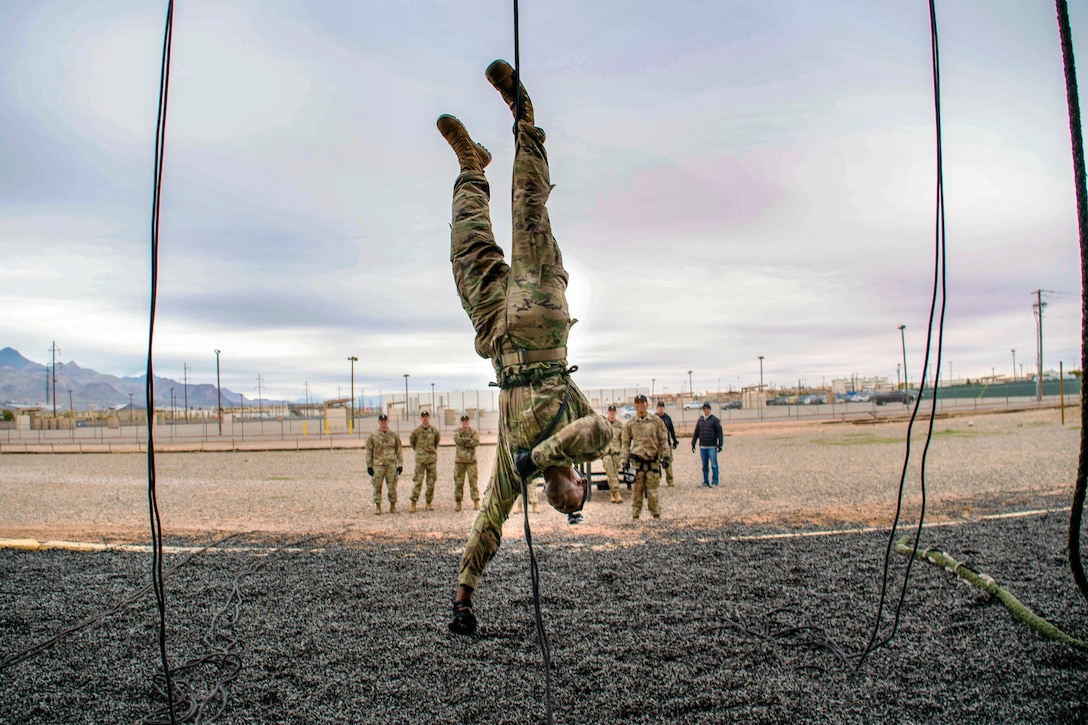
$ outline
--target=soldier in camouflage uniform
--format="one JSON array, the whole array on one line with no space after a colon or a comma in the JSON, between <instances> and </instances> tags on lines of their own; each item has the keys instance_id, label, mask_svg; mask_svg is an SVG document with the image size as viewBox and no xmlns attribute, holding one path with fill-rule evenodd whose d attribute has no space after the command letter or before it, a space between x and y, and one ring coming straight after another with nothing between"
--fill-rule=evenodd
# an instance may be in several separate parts
<instances>
[{"instance_id":1,"label":"soldier in camouflage uniform","mask_svg":"<svg viewBox=\"0 0 1088 725\"><path fill-rule=\"evenodd\" d=\"M580 509L588 483L573 466L599 457L610 441L611 430L604 418L592 410L586 397L571 380L565 345L571 323L565 297L568 276L551 229L546 204L551 188L543 130L535 126L532 104L509 64L502 60L491 63L485 75L514 112L516 144L512 187L512 253L509 265L494 237L489 216L490 189L483 170L491 160L490 152L473 141L459 120L445 114L438 119L438 129L456 153L461 168L453 190L450 260L460 299L474 326L476 353L493 361L499 388L499 435L495 465L483 506L474 524L462 558L450 630L471 635L477 626L470 599L484 571L500 546L502 528L520 488L519 470L531 476L538 471L544 476L547 501L564 514Z\"/></svg>"},{"instance_id":2,"label":"soldier in camouflage uniform","mask_svg":"<svg viewBox=\"0 0 1088 725\"><path fill-rule=\"evenodd\" d=\"M437 450L440 440L440 434L437 428L430 425L430 413L424 409L421 413L421 425L414 429L409 438L409 444L415 453L415 470L413 478L414 483L411 498L410 512L414 513L425 480L426 482L425 500L427 510L433 510L434 488L437 476Z\"/></svg>"},{"instance_id":3,"label":"soldier in camouflage uniform","mask_svg":"<svg viewBox=\"0 0 1088 725\"><path fill-rule=\"evenodd\" d=\"M467 476L469 491L475 510L479 510L478 471L476 457L476 450L480 442L479 434L471 428L469 415L461 415L461 427L454 436L454 441L456 448L454 472L454 494L456 512L461 510L465 480Z\"/></svg>"},{"instance_id":4,"label":"soldier in camouflage uniform","mask_svg":"<svg viewBox=\"0 0 1088 725\"><path fill-rule=\"evenodd\" d=\"M635 471L635 480L633 485L632 518L636 520L640 517L644 492L650 512L654 519L660 518L658 495L661 468L670 463L670 451L666 427L659 417L647 415L648 403L646 396L638 395L635 399L636 415L628 421L623 431L621 461L623 469L634 463Z\"/></svg>"},{"instance_id":5,"label":"soldier in camouflage uniform","mask_svg":"<svg viewBox=\"0 0 1088 725\"><path fill-rule=\"evenodd\" d=\"M386 484L390 513L396 513L397 493L397 477L402 472L403 460L402 446L399 435L388 430L388 415L379 414L379 430L368 436L366 448L367 473L372 477L373 497L376 515L382 514L381 496L383 484Z\"/></svg>"},{"instance_id":6,"label":"soldier in camouflage uniform","mask_svg":"<svg viewBox=\"0 0 1088 725\"><path fill-rule=\"evenodd\" d=\"M621 437L625 425L616 419L616 405L609 405L607 409L607 419L612 429L612 436L610 446L603 455L602 460L607 477L612 503L622 503L621 488L618 475L619 467L619 458L621 451Z\"/></svg>"}]
</instances>

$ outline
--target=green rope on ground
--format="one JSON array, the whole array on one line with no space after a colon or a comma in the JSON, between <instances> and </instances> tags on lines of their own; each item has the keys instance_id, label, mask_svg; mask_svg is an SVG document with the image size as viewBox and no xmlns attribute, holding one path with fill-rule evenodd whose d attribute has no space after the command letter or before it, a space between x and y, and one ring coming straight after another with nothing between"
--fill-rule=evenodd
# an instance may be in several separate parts
<instances>
[{"instance_id":1,"label":"green rope on ground","mask_svg":"<svg viewBox=\"0 0 1088 725\"><path fill-rule=\"evenodd\" d=\"M1049 622L1036 614L1026 605L987 575L975 572L942 551L934 549L914 551L909 536L903 536L896 544L895 548L898 553L909 555L914 554L915 558L926 561L950 572L972 585L994 596L1015 616L1046 638L1082 650L1088 650L1088 642L1071 637Z\"/></svg>"}]
</instances>

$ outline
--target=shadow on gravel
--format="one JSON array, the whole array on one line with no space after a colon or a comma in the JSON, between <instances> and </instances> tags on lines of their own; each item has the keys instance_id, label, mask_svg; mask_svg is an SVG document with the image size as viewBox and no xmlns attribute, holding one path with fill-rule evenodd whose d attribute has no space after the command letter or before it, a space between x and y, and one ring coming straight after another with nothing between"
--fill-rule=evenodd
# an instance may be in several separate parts
<instances>
[{"instance_id":1,"label":"shadow on gravel","mask_svg":"<svg viewBox=\"0 0 1088 725\"><path fill-rule=\"evenodd\" d=\"M750 530L661 527L644 530L643 541L582 540L576 548L536 538L546 628L551 642L556 722L712 723L1033 722L1085 722L1088 657L1039 638L985 595L922 563L915 566L896 639L872 654L855 677L826 650L772 644L744 632L787 623L820 627L844 650L856 653L868 638L879 589L885 534L865 534L770 540L729 540ZM508 541L476 597L481 631L471 639L452 635L445 629L459 543L376 542L364 546L256 553L235 542L194 557L167 577L169 647L173 664L208 653L204 638L236 585L241 598L234 626L220 627L212 646L231 639L241 658L241 672L227 688L221 712L208 710L204 723L535 723L544 722L542 662L535 635L524 542ZM0 670L0 723L138 722L162 706L151 687L158 665L157 619L151 594L35 656ZM0 551L0 654L7 658L130 596L151 579L149 554L4 551ZM999 580L1029 606L1075 637L1085 638L1085 608L1068 575L1064 552L1065 514L1047 514L927 530L921 544L944 549ZM186 673L194 696L202 696L217 678L212 664Z\"/></svg>"}]
</instances>

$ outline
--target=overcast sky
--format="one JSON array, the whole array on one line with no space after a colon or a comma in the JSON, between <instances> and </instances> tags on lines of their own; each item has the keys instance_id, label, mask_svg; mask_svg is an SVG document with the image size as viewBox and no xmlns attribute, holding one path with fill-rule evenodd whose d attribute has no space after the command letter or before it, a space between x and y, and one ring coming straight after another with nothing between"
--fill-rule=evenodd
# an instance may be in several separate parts
<instances>
[{"instance_id":1,"label":"overcast sky","mask_svg":"<svg viewBox=\"0 0 1088 725\"><path fill-rule=\"evenodd\" d=\"M549 0L520 2L522 76L548 139L554 189L548 209L571 277L571 360L582 388L647 386L678 391L692 372L696 391L758 383L761 354L765 381L783 386L860 375L896 376L903 324L911 380L921 371L933 277L935 160L928 4L892 1L716 0L683 2ZM357 391L402 390L406 372L413 390L483 389L492 378L490 363L474 355L472 329L458 301L448 262L450 193L458 163L434 126L438 114L453 113L492 153L493 218L500 243L509 242L510 114L482 73L494 57L513 59L512 2L179 0L176 7L163 192L154 363L159 375L215 383L215 349L221 349L223 385L250 396L262 376L265 397L332 397L347 390L353 354ZM55 339L63 360L117 375L140 374L146 367L154 136L165 0L3 0L0 13L0 343L44 363ZM1016 0L938 2L948 239L948 302L942 377L998 374L1035 367L1034 290L1044 289L1045 367L1079 367L1080 294L1075 202L1063 72L1053 3ZM1073 5L1074 47L1088 58L1088 11Z\"/></svg>"}]
</instances>

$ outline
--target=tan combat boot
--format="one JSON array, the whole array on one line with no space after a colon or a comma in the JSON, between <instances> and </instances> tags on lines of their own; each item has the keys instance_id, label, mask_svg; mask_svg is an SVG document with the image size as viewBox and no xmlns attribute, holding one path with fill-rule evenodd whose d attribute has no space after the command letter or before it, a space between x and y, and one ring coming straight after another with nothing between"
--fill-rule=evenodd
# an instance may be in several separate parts
<instances>
[{"instance_id":1,"label":"tan combat boot","mask_svg":"<svg viewBox=\"0 0 1088 725\"><path fill-rule=\"evenodd\" d=\"M381 515L382 513L382 508L381 503L376 503L375 506L375 512L374 510L375 515Z\"/></svg>"},{"instance_id":2,"label":"tan combat boot","mask_svg":"<svg viewBox=\"0 0 1088 725\"><path fill-rule=\"evenodd\" d=\"M515 111L516 95L514 69L504 60L499 59L492 62L485 71L486 78L501 95L517 119L518 115ZM520 119L532 125L535 124L534 111L530 100L523 85L519 83L520 89L520 100L521 110Z\"/></svg>"},{"instance_id":3,"label":"tan combat boot","mask_svg":"<svg viewBox=\"0 0 1088 725\"><path fill-rule=\"evenodd\" d=\"M417 508L417 504L416 501L411 501L409 512L411 513L415 513Z\"/></svg>"},{"instance_id":4,"label":"tan combat boot","mask_svg":"<svg viewBox=\"0 0 1088 725\"><path fill-rule=\"evenodd\" d=\"M462 509L462 502L460 501L456 501L455 507L455 511L460 512Z\"/></svg>"},{"instance_id":5,"label":"tan combat boot","mask_svg":"<svg viewBox=\"0 0 1088 725\"><path fill-rule=\"evenodd\" d=\"M389 513L393 514L397 513L396 506L396 502L390 502L389 507Z\"/></svg>"},{"instance_id":6,"label":"tan combat boot","mask_svg":"<svg viewBox=\"0 0 1088 725\"><path fill-rule=\"evenodd\" d=\"M480 504L478 499L474 499L473 504L474 510L478 511L480 508Z\"/></svg>"},{"instance_id":7,"label":"tan combat boot","mask_svg":"<svg viewBox=\"0 0 1088 725\"><path fill-rule=\"evenodd\" d=\"M437 128L457 155L461 171L481 171L490 163L492 156L486 148L472 140L464 126L455 116L444 114L437 119Z\"/></svg>"},{"instance_id":8,"label":"tan combat boot","mask_svg":"<svg viewBox=\"0 0 1088 725\"><path fill-rule=\"evenodd\" d=\"M429 511L433 511L433 507L431 502L427 502L426 505L426 510Z\"/></svg>"}]
</instances>

